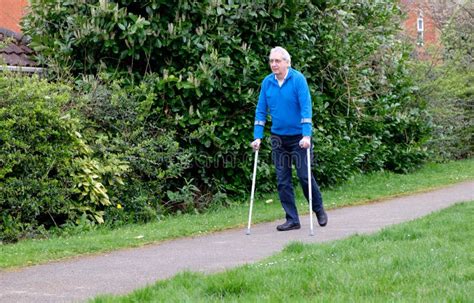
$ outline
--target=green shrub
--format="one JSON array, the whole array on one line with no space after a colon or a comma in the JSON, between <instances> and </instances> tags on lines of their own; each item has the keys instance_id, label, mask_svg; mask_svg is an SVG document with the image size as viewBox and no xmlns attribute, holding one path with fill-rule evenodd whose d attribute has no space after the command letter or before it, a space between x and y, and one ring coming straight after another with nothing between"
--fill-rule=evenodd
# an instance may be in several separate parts
<instances>
[{"instance_id":1,"label":"green shrub","mask_svg":"<svg viewBox=\"0 0 474 303\"><path fill-rule=\"evenodd\" d=\"M406 70L407 51L396 37L400 14L396 1L308 1L194 1L166 2L155 0L144 2L118 0L81 2L31 1L31 12L23 22L25 32L32 37L32 45L39 53L39 61L50 65L56 77L69 73L76 77L94 75L103 81L102 88L85 82L92 95L81 110L93 123L89 128L92 137L101 142L93 150L102 157L112 153L130 162L129 181L120 194L123 203L151 204L151 208L189 209L190 197L196 208L211 202L215 193L246 194L250 183L252 154L248 145L252 138L253 117L260 82L270 71L266 63L270 47L278 45L286 47L292 56L292 65L307 76L314 104L314 119L318 178L322 185L334 184L362 171L389 169L402 172L414 169L427 157L423 145L429 136L424 103L413 96L413 85ZM274 177L269 150L270 145L267 141L262 150L259 171L259 192L274 190ZM171 170L168 163L176 163L177 169ZM157 159L161 153L165 153L164 160Z\"/></svg>"},{"instance_id":2,"label":"green shrub","mask_svg":"<svg viewBox=\"0 0 474 303\"><path fill-rule=\"evenodd\" d=\"M474 80L474 69L472 49L474 38L472 13L474 6L473 1L464 1L445 7L445 20L441 19L441 33L440 37L442 48L436 47L428 48L428 60L412 60L410 69L419 89L417 93L427 104L427 109L430 114L433 134L427 145L432 159L438 161L468 158L474 155L473 135L474 131L474 89L472 84Z\"/></svg>"},{"instance_id":3,"label":"green shrub","mask_svg":"<svg viewBox=\"0 0 474 303\"><path fill-rule=\"evenodd\" d=\"M69 176L72 160L75 156L79 156L77 138L74 132L75 122L69 117L62 115L61 108L67 106L70 90L65 86L56 87L43 81L42 86L36 81L19 78L7 78L3 75L0 80L0 160L2 164L0 168L0 178L1 228L2 238L8 240L13 239L31 226L35 227L41 225L49 226L64 223L72 203L71 198L73 194L71 186L64 186L73 180Z\"/></svg>"},{"instance_id":4,"label":"green shrub","mask_svg":"<svg viewBox=\"0 0 474 303\"><path fill-rule=\"evenodd\" d=\"M178 192L182 183L181 176L183 172L190 164L190 153L182 149L176 139L175 132L165 129L161 120L154 118L150 109L154 95L143 85L127 88L123 88L115 82L107 86L97 79L90 77L76 82L76 89L82 93L76 101L76 109L84 122L84 134L90 138L94 156L99 159L115 159L126 164L128 171L123 177L124 186L111 186L110 195L114 205L121 205L121 209L109 209L105 216L111 221L118 220L124 222L146 222L158 218L165 213L172 211L176 206L170 203L168 192Z\"/></svg>"},{"instance_id":5,"label":"green shrub","mask_svg":"<svg viewBox=\"0 0 474 303\"><path fill-rule=\"evenodd\" d=\"M461 66L459 61L454 62L449 61L440 65L434 66L429 62L415 62L412 67L420 85L420 89L419 94L427 103L433 129L433 135L427 145L432 159L436 161L443 161L455 159L471 158L474 153L473 139L474 127L473 116L474 116L472 107L474 92L471 84L474 80L474 70L471 65Z\"/></svg>"},{"instance_id":6,"label":"green shrub","mask_svg":"<svg viewBox=\"0 0 474 303\"><path fill-rule=\"evenodd\" d=\"M13 241L21 237L26 236L39 229L47 229L77 220L85 214L89 220L99 223L103 223L103 210L111 204L105 185L109 185L108 175L113 175L113 180L118 180L125 167L116 166L105 172L108 163L101 163L91 158L91 150L80 134L81 128L80 121L73 117L68 109L72 106L72 90L68 86L34 78L4 75L0 78L0 236L1 241Z\"/></svg>"}]
</instances>

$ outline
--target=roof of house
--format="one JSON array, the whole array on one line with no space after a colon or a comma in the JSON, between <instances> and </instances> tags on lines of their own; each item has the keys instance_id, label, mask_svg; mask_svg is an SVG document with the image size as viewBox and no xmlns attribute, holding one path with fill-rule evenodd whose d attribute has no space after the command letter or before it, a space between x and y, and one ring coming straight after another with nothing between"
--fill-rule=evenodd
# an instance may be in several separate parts
<instances>
[{"instance_id":1,"label":"roof of house","mask_svg":"<svg viewBox=\"0 0 474 303\"><path fill-rule=\"evenodd\" d=\"M0 28L0 56L3 60L6 64L10 66L27 67L35 67L38 65L32 58L33 53L32 49L27 46L29 42L29 38L27 36L12 31L4 28ZM1 42L7 41L6 46L2 47Z\"/></svg>"}]
</instances>

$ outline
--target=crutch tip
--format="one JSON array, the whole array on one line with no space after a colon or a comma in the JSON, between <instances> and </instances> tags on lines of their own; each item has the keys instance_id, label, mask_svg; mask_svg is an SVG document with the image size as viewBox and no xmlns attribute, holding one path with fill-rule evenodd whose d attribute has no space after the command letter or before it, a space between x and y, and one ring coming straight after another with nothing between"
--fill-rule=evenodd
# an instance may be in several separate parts
<instances>
[{"instance_id":1,"label":"crutch tip","mask_svg":"<svg viewBox=\"0 0 474 303\"><path fill-rule=\"evenodd\" d=\"M247 229L246 234L246 235L250 235L251 234L249 229L248 231Z\"/></svg>"},{"instance_id":2,"label":"crutch tip","mask_svg":"<svg viewBox=\"0 0 474 303\"><path fill-rule=\"evenodd\" d=\"M311 231L310 234L310 236L314 236L314 232Z\"/></svg>"}]
</instances>

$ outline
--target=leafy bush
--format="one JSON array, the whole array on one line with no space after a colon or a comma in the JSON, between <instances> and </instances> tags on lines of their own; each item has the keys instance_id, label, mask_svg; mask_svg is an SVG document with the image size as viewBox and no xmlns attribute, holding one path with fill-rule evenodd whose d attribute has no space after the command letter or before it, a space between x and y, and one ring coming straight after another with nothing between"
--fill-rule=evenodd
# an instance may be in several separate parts
<instances>
[{"instance_id":1,"label":"leafy bush","mask_svg":"<svg viewBox=\"0 0 474 303\"><path fill-rule=\"evenodd\" d=\"M67 106L70 90L65 86L60 85L56 87L46 82L31 81L20 78L7 78L3 75L0 79L0 145L0 202L1 209L0 226L1 238L7 240L16 238L20 233L29 229L43 224L49 226L62 223L67 219L70 209L73 205L72 179L69 175L72 169L73 159L80 156L79 141L75 133L77 126L76 122L68 116L64 116L61 108Z\"/></svg>"},{"instance_id":2,"label":"leafy bush","mask_svg":"<svg viewBox=\"0 0 474 303\"><path fill-rule=\"evenodd\" d=\"M116 218L120 221L144 222L155 219L179 206L169 204L168 192L179 192L180 178L183 172L190 164L190 153L182 149L176 140L174 132L165 130L160 119L156 119L150 112L150 107L155 96L143 85L137 87L123 88L115 82L107 86L93 76L76 81L76 89L82 93L76 101L76 109L83 119L84 133L89 139L96 158L103 159L120 159L129 169L123 177L125 186L110 188L111 198L115 205L122 205L120 210L115 209L105 216L110 219Z\"/></svg>"},{"instance_id":3,"label":"leafy bush","mask_svg":"<svg viewBox=\"0 0 474 303\"><path fill-rule=\"evenodd\" d=\"M73 117L68 109L72 106L71 87L34 78L1 75L0 80L0 235L0 240L11 241L27 235L40 227L46 229L79 219L84 214L92 221L103 223L103 209L111 204L105 185L109 184L105 178L110 174L114 180L118 180L123 169L114 166L108 172L102 171L109 163L97 161L91 157L91 149L82 138L79 120Z\"/></svg>"},{"instance_id":4,"label":"leafy bush","mask_svg":"<svg viewBox=\"0 0 474 303\"><path fill-rule=\"evenodd\" d=\"M414 59L411 63L410 68L417 84L419 85L418 95L426 101L433 128L433 135L427 144L432 159L439 161L472 157L474 153L473 137L474 131L473 109L474 101L474 89L472 85L474 78L474 68L472 52L472 46L474 42L473 21L471 12L474 8L474 2L457 3L452 14L441 29L442 48L429 49L429 60L419 61Z\"/></svg>"}]
</instances>

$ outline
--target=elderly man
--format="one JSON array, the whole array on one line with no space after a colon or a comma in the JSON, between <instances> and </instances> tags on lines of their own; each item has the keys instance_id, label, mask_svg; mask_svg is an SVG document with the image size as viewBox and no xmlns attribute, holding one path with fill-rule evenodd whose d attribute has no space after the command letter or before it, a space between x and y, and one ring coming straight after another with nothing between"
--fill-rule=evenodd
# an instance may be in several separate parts
<instances>
[{"instance_id":1,"label":"elderly man","mask_svg":"<svg viewBox=\"0 0 474 303\"><path fill-rule=\"evenodd\" d=\"M277 231L285 231L301 228L293 190L292 179L292 163L295 164L297 174L305 196L308 201L308 178L306 149L311 148L312 120L312 109L311 98L305 77L298 71L291 67L291 58L288 52L282 47L276 47L270 50L269 63L272 73L265 77L262 83L256 111L254 129L254 140L251 144L254 150L259 150L263 136L267 113L271 114L272 122L271 132L272 156L276 170L278 191L282 206L286 214L286 223L277 226ZM328 219L324 209L321 194L314 176L312 174L312 209L315 213L320 226L326 226Z\"/></svg>"}]
</instances>

